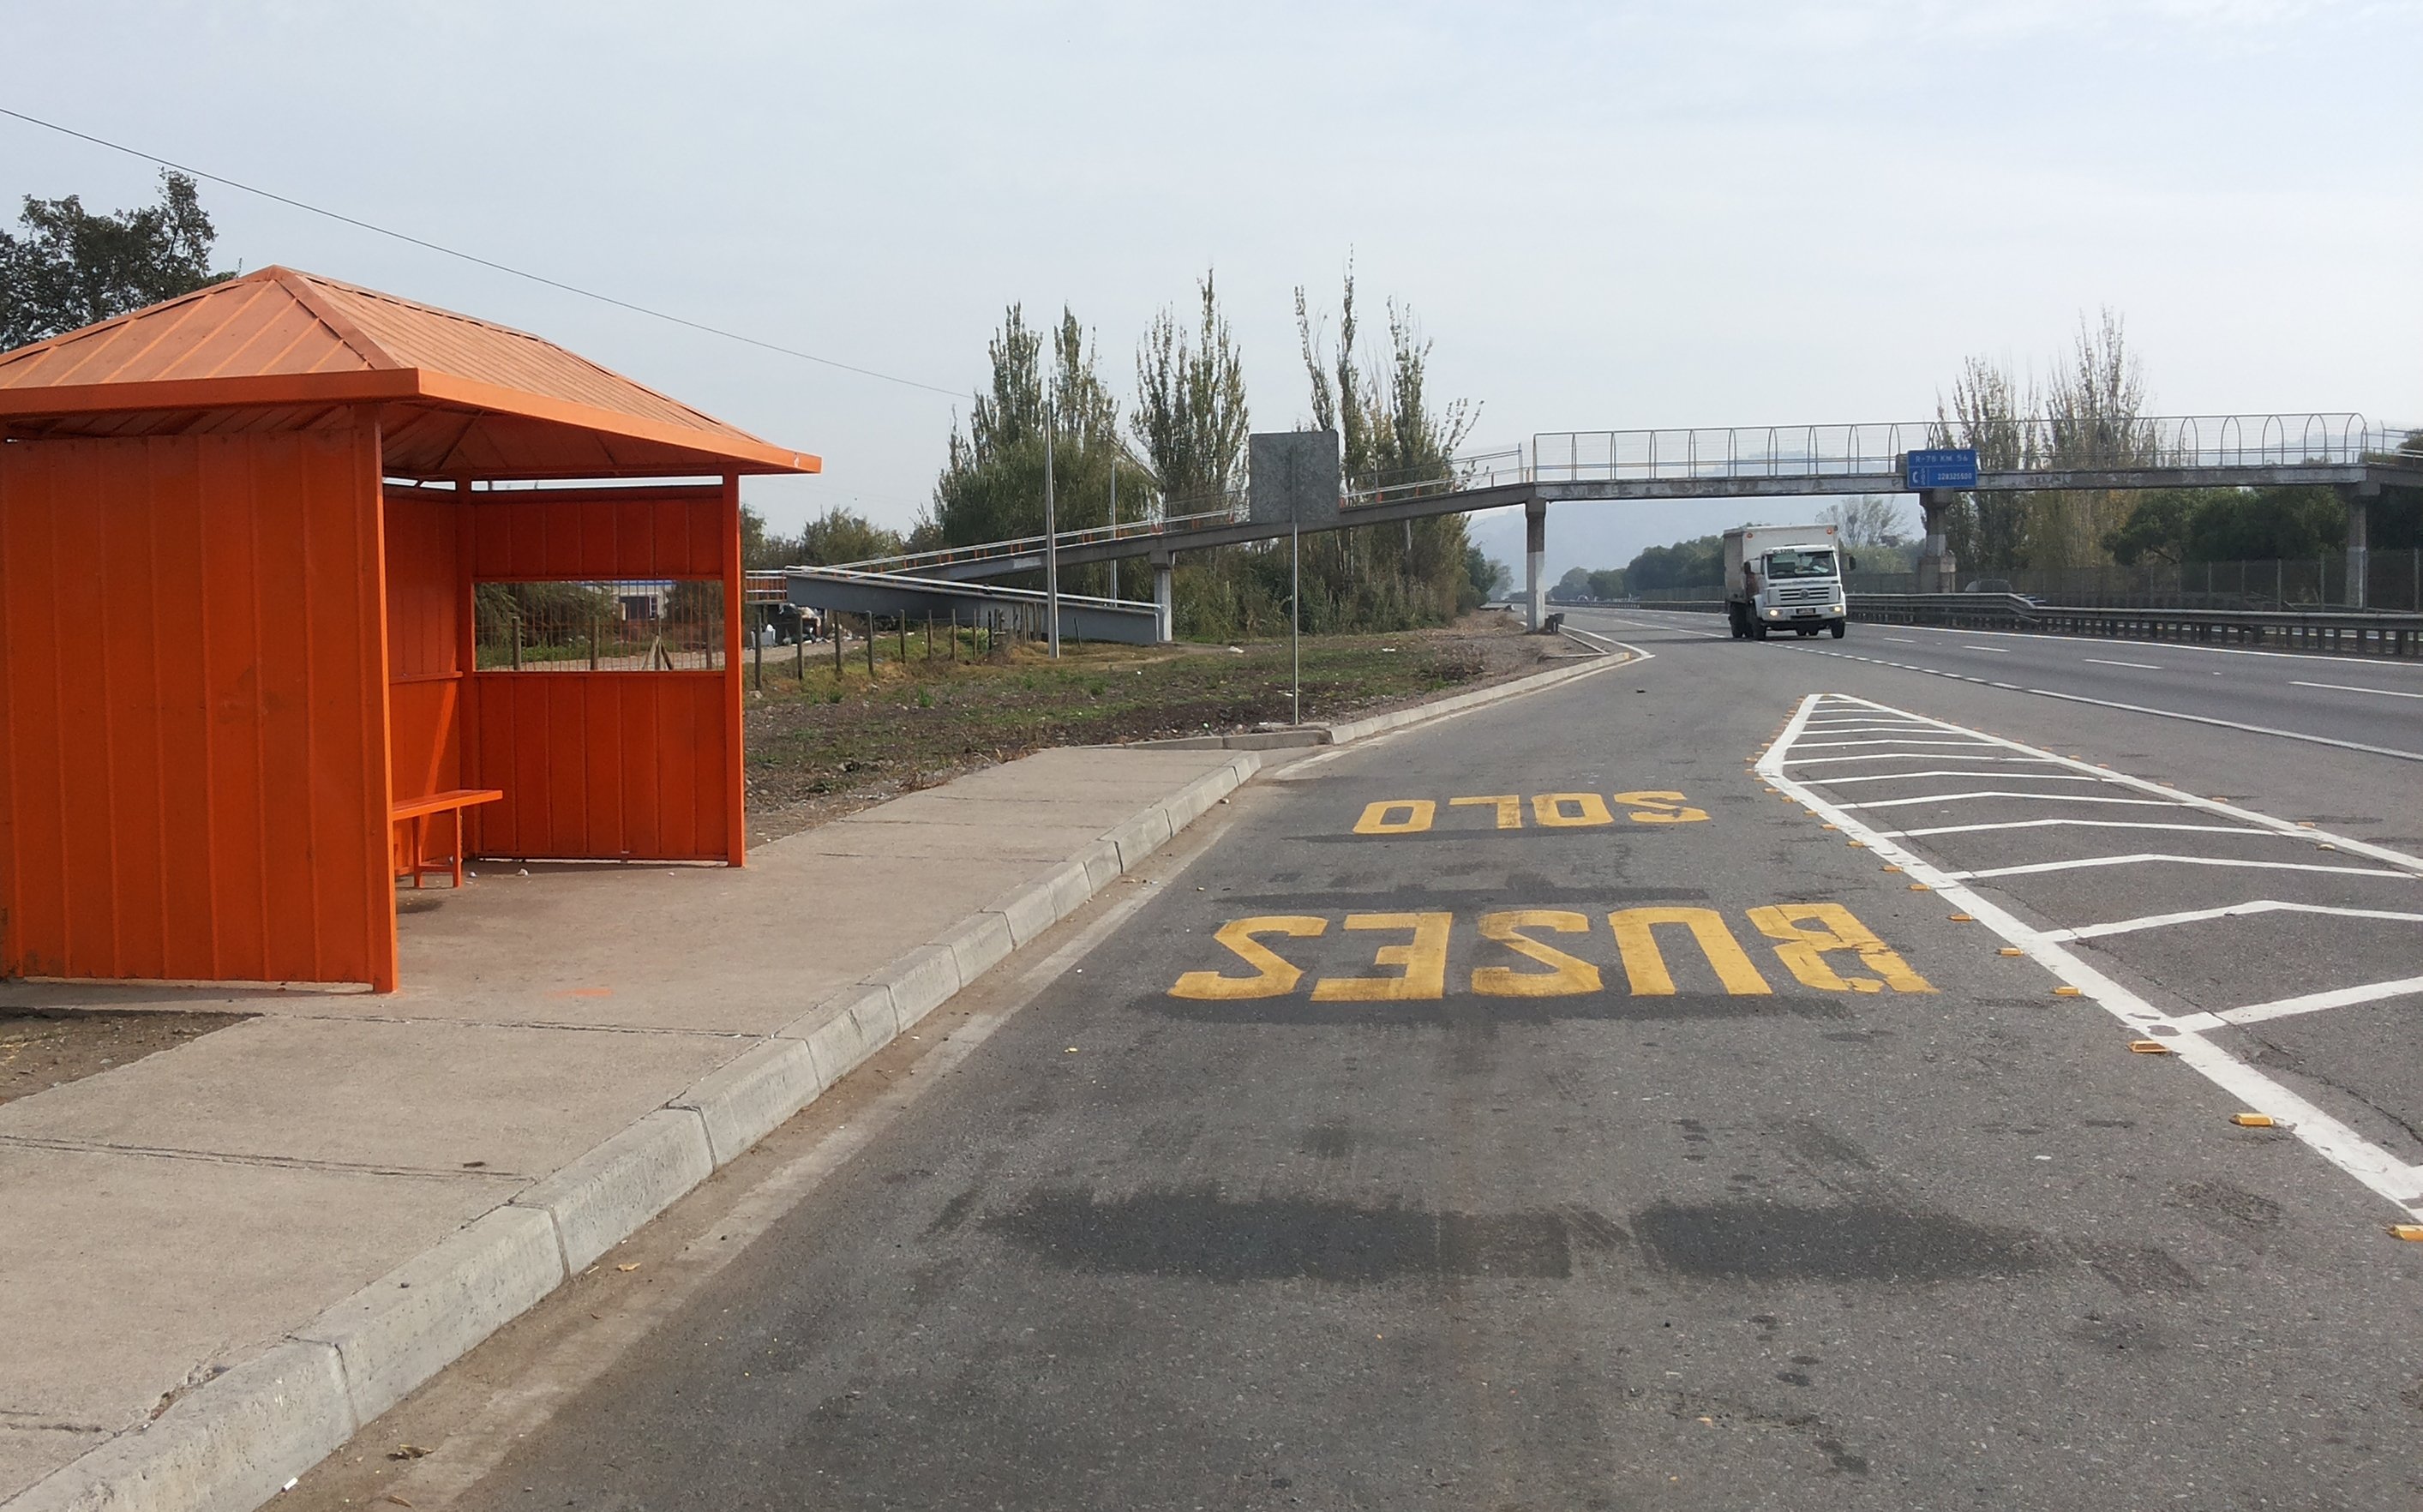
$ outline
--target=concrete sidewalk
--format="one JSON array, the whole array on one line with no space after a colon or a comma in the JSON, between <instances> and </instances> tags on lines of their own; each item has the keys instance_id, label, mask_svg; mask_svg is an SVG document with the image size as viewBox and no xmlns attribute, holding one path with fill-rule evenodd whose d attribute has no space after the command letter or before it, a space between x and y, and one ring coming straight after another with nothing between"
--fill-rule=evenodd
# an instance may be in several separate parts
<instances>
[{"instance_id":1,"label":"concrete sidewalk","mask_svg":"<svg viewBox=\"0 0 2423 1512\"><path fill-rule=\"evenodd\" d=\"M1263 765L1256 751L1088 747L1049 751L899 799L757 849L745 869L637 865L483 867L472 886L403 895L403 991L388 996L0 983L0 1006L97 1006L252 1013L255 1017L144 1059L0 1106L0 1512L246 1512L781 1123L883 1044L1152 852ZM1607 656L1331 727L1336 744L1466 711L1623 663Z\"/></svg>"},{"instance_id":2,"label":"concrete sidewalk","mask_svg":"<svg viewBox=\"0 0 2423 1512\"><path fill-rule=\"evenodd\" d=\"M8 983L0 1003L207 1009L259 1016L148 1058L0 1106L0 1496L9 1506L249 1507L750 1144L961 985L1071 911L1252 773L1253 754L1085 748L1052 751L906 797L759 849L744 869L649 866L484 867L469 888L404 894L403 993L263 995Z\"/></svg>"}]
</instances>

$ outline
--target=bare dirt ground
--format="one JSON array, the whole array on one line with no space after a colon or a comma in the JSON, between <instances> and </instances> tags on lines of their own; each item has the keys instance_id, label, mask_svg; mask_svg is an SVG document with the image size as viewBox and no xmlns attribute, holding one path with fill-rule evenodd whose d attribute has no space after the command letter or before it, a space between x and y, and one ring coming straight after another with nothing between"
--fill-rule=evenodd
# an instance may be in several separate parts
<instances>
[{"instance_id":1,"label":"bare dirt ground","mask_svg":"<svg viewBox=\"0 0 2423 1512\"><path fill-rule=\"evenodd\" d=\"M143 1011L0 1010L0 1104L131 1062L241 1021L249 1015Z\"/></svg>"},{"instance_id":2,"label":"bare dirt ground","mask_svg":"<svg viewBox=\"0 0 2423 1512\"><path fill-rule=\"evenodd\" d=\"M850 642L837 679L828 647L813 648L804 683L789 652L768 658L762 692L752 692L745 718L751 839L760 844L897 795L1050 746L1128 742L1289 724L1291 658L1286 640L1153 647L1068 645L1056 664L1030 645L982 661L949 661L946 635L930 660L913 628L904 661L895 638L878 640L879 673L867 677L863 642ZM1575 647L1562 638L1528 636L1511 613L1485 611L1446 628L1385 634L1307 638L1303 645L1304 723L1321 723L1354 717L1517 676Z\"/></svg>"}]
</instances>

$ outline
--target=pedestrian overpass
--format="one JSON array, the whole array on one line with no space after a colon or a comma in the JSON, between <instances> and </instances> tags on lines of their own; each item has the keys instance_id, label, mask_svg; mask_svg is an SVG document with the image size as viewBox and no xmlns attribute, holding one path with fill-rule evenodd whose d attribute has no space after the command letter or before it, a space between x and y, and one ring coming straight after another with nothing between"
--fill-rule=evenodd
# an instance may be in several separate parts
<instances>
[{"instance_id":1,"label":"pedestrian overpass","mask_svg":"<svg viewBox=\"0 0 2423 1512\"><path fill-rule=\"evenodd\" d=\"M2388 486L2423 487L2423 431L2371 424L2359 413L2320 413L2141 418L2101 426L2058 419L2028 419L1969 431L1936 422L1540 433L1527 445L1456 459L1438 474L1347 490L1335 521L1305 529L1365 528L1437 516L1522 506L1527 517L1526 603L1535 629L1544 608L1545 511L1550 503L1918 493L1925 527L1919 586L1948 589L1956 568L1943 548L1942 514L1962 490L1913 488L1904 467L1909 453L1943 446L1973 446L1981 456L1975 492L2146 489L2320 484L2336 488L2348 501L2350 581L2362 584L2369 502ZM1270 540L1290 534L1289 523L1253 520L1242 497L1184 502L1157 517L1057 533L1055 556L1062 566L1146 557L1154 570L1154 600L1167 613L1170 567L1177 552ZM1047 541L1039 535L848 563L853 570L961 581L1043 569Z\"/></svg>"}]
</instances>

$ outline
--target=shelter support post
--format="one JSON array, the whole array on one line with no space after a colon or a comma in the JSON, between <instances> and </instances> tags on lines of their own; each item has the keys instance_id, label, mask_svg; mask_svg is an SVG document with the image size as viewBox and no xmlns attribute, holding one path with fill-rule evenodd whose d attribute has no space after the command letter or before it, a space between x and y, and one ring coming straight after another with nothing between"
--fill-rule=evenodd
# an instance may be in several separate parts
<instances>
[{"instance_id":1,"label":"shelter support post","mask_svg":"<svg viewBox=\"0 0 2423 1512\"><path fill-rule=\"evenodd\" d=\"M739 475L729 471L722 478L721 513L723 528L722 555L722 661L724 672L722 696L724 720L725 846L727 864L736 867L745 864L746 839L742 700L739 662L746 607L742 554ZM758 669L762 676L762 645Z\"/></svg>"},{"instance_id":2,"label":"shelter support post","mask_svg":"<svg viewBox=\"0 0 2423 1512\"><path fill-rule=\"evenodd\" d=\"M2381 485L2372 483L2344 485L2342 491L2347 509L2346 555L2346 602L2356 610L2368 607L2368 516L2371 498L2378 495Z\"/></svg>"},{"instance_id":3,"label":"shelter support post","mask_svg":"<svg viewBox=\"0 0 2423 1512\"><path fill-rule=\"evenodd\" d=\"M1545 501L1535 497L1525 501L1526 549L1525 563L1526 587L1525 597L1527 629L1536 632L1542 629L1544 613Z\"/></svg>"},{"instance_id":4,"label":"shelter support post","mask_svg":"<svg viewBox=\"0 0 2423 1512\"><path fill-rule=\"evenodd\" d=\"M1155 551L1149 556L1153 583L1153 598L1158 613L1157 638L1160 644L1170 644L1174 639L1174 592L1173 588L1174 554L1164 551Z\"/></svg>"},{"instance_id":5,"label":"shelter support post","mask_svg":"<svg viewBox=\"0 0 2423 1512\"><path fill-rule=\"evenodd\" d=\"M1923 594L1956 591L1957 565L1947 547L1944 530L1945 516L1958 499L1957 490L1924 490L1919 495L1923 522L1923 542L1916 565L1916 591Z\"/></svg>"}]
</instances>

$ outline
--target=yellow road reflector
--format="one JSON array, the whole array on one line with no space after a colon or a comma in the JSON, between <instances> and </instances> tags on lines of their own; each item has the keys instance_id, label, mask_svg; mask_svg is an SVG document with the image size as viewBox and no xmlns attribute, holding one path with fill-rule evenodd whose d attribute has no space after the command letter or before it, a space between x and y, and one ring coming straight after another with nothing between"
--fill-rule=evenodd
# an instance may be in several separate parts
<instances>
[{"instance_id":1,"label":"yellow road reflector","mask_svg":"<svg viewBox=\"0 0 2423 1512\"><path fill-rule=\"evenodd\" d=\"M1845 842L1852 848L1866 848L1866 842L1855 839Z\"/></svg>"},{"instance_id":2,"label":"yellow road reflector","mask_svg":"<svg viewBox=\"0 0 2423 1512\"><path fill-rule=\"evenodd\" d=\"M2312 829L2317 827L2315 821L2298 821L2298 827L2308 829Z\"/></svg>"},{"instance_id":3,"label":"yellow road reflector","mask_svg":"<svg viewBox=\"0 0 2423 1512\"><path fill-rule=\"evenodd\" d=\"M1913 882L1908 884L1908 890L1917 891L1927 891L1932 890L1927 883Z\"/></svg>"},{"instance_id":4,"label":"yellow road reflector","mask_svg":"<svg viewBox=\"0 0 2423 1512\"><path fill-rule=\"evenodd\" d=\"M2064 984L2056 986L2053 990L2055 995L2074 996L2082 995L2082 990L2075 985Z\"/></svg>"},{"instance_id":5,"label":"yellow road reflector","mask_svg":"<svg viewBox=\"0 0 2423 1512\"><path fill-rule=\"evenodd\" d=\"M2255 1128L2268 1128L2276 1126L2276 1122L2272 1116L2257 1112L2241 1112L2232 1116L2231 1122L2238 1126Z\"/></svg>"},{"instance_id":6,"label":"yellow road reflector","mask_svg":"<svg viewBox=\"0 0 2423 1512\"><path fill-rule=\"evenodd\" d=\"M2423 1224L2407 1223L2390 1225L2388 1231L2394 1238L2409 1241L2423 1241Z\"/></svg>"},{"instance_id":7,"label":"yellow road reflector","mask_svg":"<svg viewBox=\"0 0 2423 1512\"><path fill-rule=\"evenodd\" d=\"M1832 823L1826 823L1821 827L1826 830L1835 830L1839 827Z\"/></svg>"},{"instance_id":8,"label":"yellow road reflector","mask_svg":"<svg viewBox=\"0 0 2423 1512\"><path fill-rule=\"evenodd\" d=\"M2132 1053L2151 1055L2167 1055L2172 1053L2168 1045L2158 1040L2138 1040L2130 1042L2129 1048Z\"/></svg>"},{"instance_id":9,"label":"yellow road reflector","mask_svg":"<svg viewBox=\"0 0 2423 1512\"><path fill-rule=\"evenodd\" d=\"M1964 913L1956 913L1948 916L1951 922L1973 922L1973 916Z\"/></svg>"},{"instance_id":10,"label":"yellow road reflector","mask_svg":"<svg viewBox=\"0 0 2423 1512\"><path fill-rule=\"evenodd\" d=\"M2004 947L1998 949L1998 954L2004 957L2019 957L2025 954L2021 948L2014 947Z\"/></svg>"},{"instance_id":11,"label":"yellow road reflector","mask_svg":"<svg viewBox=\"0 0 2423 1512\"><path fill-rule=\"evenodd\" d=\"M1888 873L1898 873L1902 872L1904 868L1900 866L1896 865L1886 865L1883 869Z\"/></svg>"}]
</instances>

